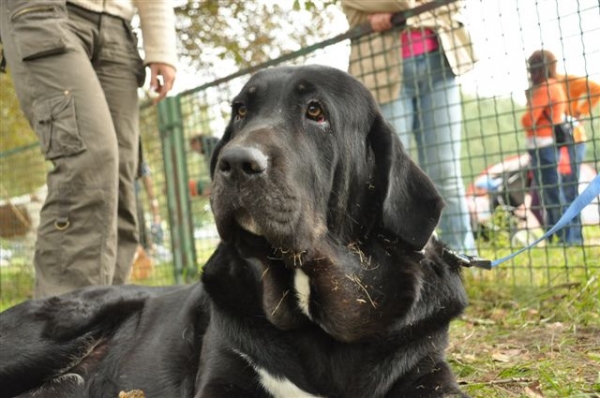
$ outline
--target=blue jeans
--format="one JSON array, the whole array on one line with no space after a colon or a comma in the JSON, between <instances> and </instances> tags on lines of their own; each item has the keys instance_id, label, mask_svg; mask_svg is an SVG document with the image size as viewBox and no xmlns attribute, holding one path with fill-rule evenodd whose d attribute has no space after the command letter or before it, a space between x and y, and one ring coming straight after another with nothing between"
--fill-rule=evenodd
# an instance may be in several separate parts
<instances>
[{"instance_id":1,"label":"blue jeans","mask_svg":"<svg viewBox=\"0 0 600 398\"><path fill-rule=\"evenodd\" d=\"M559 220L567 205L566 194L573 191L564 188L571 188L572 184L564 185L557 168L559 156L556 146L549 146L547 147L539 148L528 151L531 159L531 165L536 185L540 194L541 206L545 214L544 228L547 230L551 229ZM565 227L555 233L556 238L562 243L571 244L582 244L581 227L580 219L575 219ZM572 170L576 162L575 151L573 146L569 146ZM578 171L574 172L578 175Z\"/></svg>"},{"instance_id":2,"label":"blue jeans","mask_svg":"<svg viewBox=\"0 0 600 398\"><path fill-rule=\"evenodd\" d=\"M466 201L460 161L461 148L462 112L460 90L455 77L444 55L440 50L403 60L403 85L396 101L380 105L383 115L393 125L406 150L411 151L411 136L415 140L419 165L433 181L446 203L446 207L442 215L439 226L440 239L455 250L463 251L469 254L477 254Z\"/></svg>"},{"instance_id":3,"label":"blue jeans","mask_svg":"<svg viewBox=\"0 0 600 398\"><path fill-rule=\"evenodd\" d=\"M561 174L561 187L565 202L565 206L568 207L577 197L579 193L578 190L579 184L580 168L585 156L586 143L581 142L568 147L571 170L571 174ZM567 230L566 243L576 245L583 244L582 228L581 223L581 216L579 213L571 222L570 226Z\"/></svg>"}]
</instances>

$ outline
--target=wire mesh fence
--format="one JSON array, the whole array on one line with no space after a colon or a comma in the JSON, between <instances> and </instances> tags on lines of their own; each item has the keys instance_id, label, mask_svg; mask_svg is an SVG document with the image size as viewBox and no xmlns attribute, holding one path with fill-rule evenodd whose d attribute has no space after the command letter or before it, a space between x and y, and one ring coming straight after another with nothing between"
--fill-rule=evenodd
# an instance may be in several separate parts
<instances>
[{"instance_id":1,"label":"wire mesh fence","mask_svg":"<svg viewBox=\"0 0 600 398\"><path fill-rule=\"evenodd\" d=\"M494 259L515 251L543 234L549 223L544 181L536 180L530 157L531 141L523 124L523 116L531 113L525 93L529 86L526 60L534 50L546 49L555 53L560 76L570 76L572 82L584 83L580 94L573 94L575 83L564 83L563 93L570 104L586 105L585 112L576 114L578 129L585 131L587 149L582 160L577 187L581 190L596 176L600 163L600 147L598 143L600 83L600 46L597 39L600 29L600 17L598 1L548 2L513 1L489 3L470 1L456 12L463 18L445 20L459 3L452 1L431 2L435 6L412 10L394 16L394 28L383 33L373 32L363 17L346 13L351 27L346 33L182 93L172 98L176 111L158 107L142 106L140 124L145 172L140 173L138 194L141 246L133 266L132 282L148 284L182 283L195 279L219 240L210 209L210 156L230 117L230 101L253 72L278 65L326 64L350 72L372 90L387 118L420 166L434 179L448 205L438 234L454 248ZM38 155L37 144L2 152L2 251L1 262L2 303L9 303L31 296L32 262L35 237L35 216L43 202L43 178L25 178L14 171L42 177L48 167ZM574 244L548 240L492 272L481 273L482 278L503 278L515 283L548 285L586 278L600 270L600 206L598 198L581 212L582 241ZM425 44L418 54L405 51L414 35L425 37ZM415 29L414 18L423 18L428 29ZM463 42L463 28L471 32L472 42ZM453 47L464 56L453 58L448 48ZM555 164L557 175L566 172Z\"/></svg>"}]
</instances>

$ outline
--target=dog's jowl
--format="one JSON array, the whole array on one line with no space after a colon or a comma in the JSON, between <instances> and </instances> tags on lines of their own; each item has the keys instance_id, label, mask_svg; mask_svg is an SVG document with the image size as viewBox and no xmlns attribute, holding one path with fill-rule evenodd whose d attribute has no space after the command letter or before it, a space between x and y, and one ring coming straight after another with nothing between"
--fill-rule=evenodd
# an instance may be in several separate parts
<instances>
[{"instance_id":1,"label":"dog's jowl","mask_svg":"<svg viewBox=\"0 0 600 398\"><path fill-rule=\"evenodd\" d=\"M63 296L22 303L0 314L0 397L118 397L120 392L139 390L148 398L307 397L337 398L422 397L463 396L445 359L449 324L467 305L458 265L443 259L444 247L431 236L444 205L430 180L409 158L368 91L349 74L324 66L269 68L254 75L233 100L230 122L211 159L212 190L211 203L221 242L203 269L202 279L194 285L156 288L134 286L86 288Z\"/></svg>"}]
</instances>

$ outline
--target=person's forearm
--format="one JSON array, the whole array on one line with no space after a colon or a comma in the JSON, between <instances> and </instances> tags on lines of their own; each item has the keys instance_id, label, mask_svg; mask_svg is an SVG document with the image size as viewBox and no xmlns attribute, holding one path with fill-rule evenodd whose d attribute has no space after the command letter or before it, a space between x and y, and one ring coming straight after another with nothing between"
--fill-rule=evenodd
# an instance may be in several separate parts
<instances>
[{"instance_id":1,"label":"person's forearm","mask_svg":"<svg viewBox=\"0 0 600 398\"><path fill-rule=\"evenodd\" d=\"M394 13L415 7L415 0L391 1L377 1L355 0L341 0L342 7L351 28L363 24L370 22L367 19L371 14Z\"/></svg>"},{"instance_id":2,"label":"person's forearm","mask_svg":"<svg viewBox=\"0 0 600 398\"><path fill-rule=\"evenodd\" d=\"M381 1L352 0L342 0L341 4L345 7L368 14L388 12L397 12L409 9L417 6L414 0Z\"/></svg>"},{"instance_id":3,"label":"person's forearm","mask_svg":"<svg viewBox=\"0 0 600 398\"><path fill-rule=\"evenodd\" d=\"M138 0L134 2L138 11L143 39L145 56L144 61L146 65L153 63L162 63L170 65L176 69L177 65L175 18L172 2L169 0L155 1Z\"/></svg>"},{"instance_id":4,"label":"person's forearm","mask_svg":"<svg viewBox=\"0 0 600 398\"><path fill-rule=\"evenodd\" d=\"M579 102L580 106L576 109L577 116L585 115L586 116L590 114L592 109L600 102L600 84L586 78L586 89Z\"/></svg>"}]
</instances>

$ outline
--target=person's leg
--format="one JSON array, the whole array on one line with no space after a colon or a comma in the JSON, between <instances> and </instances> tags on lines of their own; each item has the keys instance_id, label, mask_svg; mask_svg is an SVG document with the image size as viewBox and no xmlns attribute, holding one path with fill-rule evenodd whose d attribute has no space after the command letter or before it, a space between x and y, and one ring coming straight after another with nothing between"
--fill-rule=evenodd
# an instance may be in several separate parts
<instances>
[{"instance_id":1,"label":"person's leg","mask_svg":"<svg viewBox=\"0 0 600 398\"><path fill-rule=\"evenodd\" d=\"M385 119L391 124L407 152L411 154L412 144L411 138L413 130L412 128L414 115L412 100L404 87L396 100L380 105L381 112Z\"/></svg>"},{"instance_id":2,"label":"person's leg","mask_svg":"<svg viewBox=\"0 0 600 398\"><path fill-rule=\"evenodd\" d=\"M384 117L390 122L408 154L412 154L413 143L411 139L415 137L415 104L416 82L414 77L415 73L415 65L409 59L403 61L402 71L403 75L402 86L396 100L385 104L380 104L380 108Z\"/></svg>"},{"instance_id":3,"label":"person's leg","mask_svg":"<svg viewBox=\"0 0 600 398\"><path fill-rule=\"evenodd\" d=\"M562 213L562 203L560 189L560 181L557 169L557 165L558 157L556 148L553 146L546 147L529 150L531 161L531 165L536 184L540 193L541 205L545 211L545 221L543 226L546 231L551 229L558 221ZM555 234L562 242L566 238L564 229Z\"/></svg>"},{"instance_id":4,"label":"person's leg","mask_svg":"<svg viewBox=\"0 0 600 398\"><path fill-rule=\"evenodd\" d=\"M460 89L442 53L437 52L426 55L422 60L418 99L418 116L423 128L416 134L420 134L423 151L423 158L421 166L427 174L431 177L446 203L439 225L440 239L454 249L464 251L469 254L476 254L477 250L470 222L460 161L462 125Z\"/></svg>"},{"instance_id":5,"label":"person's leg","mask_svg":"<svg viewBox=\"0 0 600 398\"><path fill-rule=\"evenodd\" d=\"M544 219L543 208L541 207L540 196L537 183L535 182L535 178L533 178L530 187L531 202L530 207L532 212L538 221L540 225L544 225Z\"/></svg>"},{"instance_id":6,"label":"person's leg","mask_svg":"<svg viewBox=\"0 0 600 398\"><path fill-rule=\"evenodd\" d=\"M59 294L88 285L111 283L116 254L117 176L117 142L106 100L87 54L92 45L94 24L88 21L71 19L64 2L43 3L44 7L32 7L33 1L2 0L0 4L1 34L6 58L22 108L40 140L45 157L53 162L54 167L47 175L48 195L41 211L34 260L36 275L35 297L41 297Z\"/></svg>"},{"instance_id":7,"label":"person's leg","mask_svg":"<svg viewBox=\"0 0 600 398\"><path fill-rule=\"evenodd\" d=\"M118 185L117 257L113 284L124 284L129 276L134 256L137 249L139 237L137 223L137 209L134 183L138 168L139 133L139 107L137 89L144 81L144 66L137 49L136 41L129 25L119 18L104 15L99 33L103 44L94 60L94 67L107 100L119 144L118 149L119 178Z\"/></svg>"},{"instance_id":8,"label":"person's leg","mask_svg":"<svg viewBox=\"0 0 600 398\"><path fill-rule=\"evenodd\" d=\"M570 173L560 175L562 192L563 192L565 209L563 211L577 198L578 194L580 169L581 165L578 158L577 149L575 145L567 146L568 156L569 154ZM583 243L581 220L581 215L578 213L569 224L566 228L566 235L565 242L569 244L578 245Z\"/></svg>"},{"instance_id":9,"label":"person's leg","mask_svg":"<svg viewBox=\"0 0 600 398\"><path fill-rule=\"evenodd\" d=\"M583 162L584 164L586 152L587 147L585 142L580 142L575 144L575 159L580 169Z\"/></svg>"}]
</instances>

